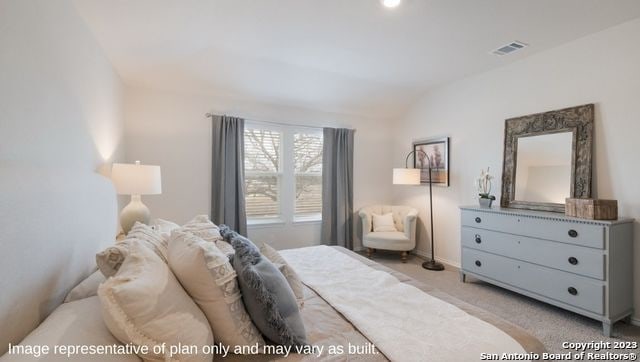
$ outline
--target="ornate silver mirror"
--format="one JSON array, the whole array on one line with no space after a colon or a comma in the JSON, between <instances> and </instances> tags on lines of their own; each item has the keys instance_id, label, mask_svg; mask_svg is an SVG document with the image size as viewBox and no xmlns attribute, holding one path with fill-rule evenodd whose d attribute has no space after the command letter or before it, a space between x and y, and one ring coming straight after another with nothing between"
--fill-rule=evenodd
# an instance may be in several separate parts
<instances>
[{"instance_id":1,"label":"ornate silver mirror","mask_svg":"<svg viewBox=\"0 0 640 362\"><path fill-rule=\"evenodd\" d=\"M509 119L505 123L505 136L501 206L506 207L559 212L564 212L565 198L591 198L592 150L593 134L594 104L581 106Z\"/></svg>"}]
</instances>

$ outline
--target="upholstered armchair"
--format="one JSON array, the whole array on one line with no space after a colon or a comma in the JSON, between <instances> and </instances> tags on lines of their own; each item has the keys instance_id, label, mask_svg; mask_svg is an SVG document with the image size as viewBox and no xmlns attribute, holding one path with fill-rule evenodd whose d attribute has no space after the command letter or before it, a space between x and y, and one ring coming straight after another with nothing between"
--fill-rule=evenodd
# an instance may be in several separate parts
<instances>
[{"instance_id":1,"label":"upholstered armchair","mask_svg":"<svg viewBox=\"0 0 640 362\"><path fill-rule=\"evenodd\" d=\"M416 242L416 226L418 211L412 207L404 206L378 205L364 207L359 210L359 215L362 221L363 239L363 246L367 248L368 256L371 257L373 252L378 249L384 250L401 251L401 262L406 262L407 256L407 252L415 248ZM394 224L397 231L373 232L372 214L382 215L388 213L392 213Z\"/></svg>"}]
</instances>

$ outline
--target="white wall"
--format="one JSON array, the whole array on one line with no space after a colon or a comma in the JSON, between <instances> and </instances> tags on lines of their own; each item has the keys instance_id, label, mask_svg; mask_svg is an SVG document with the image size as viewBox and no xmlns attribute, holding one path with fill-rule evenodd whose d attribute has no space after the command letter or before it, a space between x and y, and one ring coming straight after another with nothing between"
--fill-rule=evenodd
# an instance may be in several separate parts
<instances>
[{"instance_id":1,"label":"white wall","mask_svg":"<svg viewBox=\"0 0 640 362\"><path fill-rule=\"evenodd\" d=\"M123 156L122 141L123 124L120 80L73 6L64 1L0 1L0 178L3 186L0 190L0 219L3 226L0 241L2 248L0 288L3 292L0 305L0 356L6 351L9 342L18 342L63 299L68 290L95 268L95 253L116 234L116 210L108 181L95 177L97 170ZM80 212L88 217L71 217ZM101 221L101 225L90 224Z\"/></svg>"},{"instance_id":2,"label":"white wall","mask_svg":"<svg viewBox=\"0 0 640 362\"><path fill-rule=\"evenodd\" d=\"M425 95L411 110L400 124L395 139L395 165L400 165L400 159L409 148L413 138L447 135L451 136L451 187L434 189L434 205L436 256L455 265L460 262L460 226L458 205L477 204L476 189L471 185L482 169L490 166L496 180L493 193L499 195L502 163L504 119L512 117L590 103L596 104L595 127L594 170L596 197L618 199L620 215L640 219L640 178L638 138L640 134L640 112L638 106L640 91L640 19L580 39L556 48L532 56L507 66L444 86ZM396 203L407 203L421 208L420 218L426 220L426 189L408 187L395 190L393 197ZM636 224L635 247L635 281L640 280L640 232ZM422 227L417 250L425 254L429 249L427 237ZM640 312L640 288L635 289L635 309Z\"/></svg>"},{"instance_id":3,"label":"white wall","mask_svg":"<svg viewBox=\"0 0 640 362\"><path fill-rule=\"evenodd\" d=\"M162 169L163 195L142 197L152 212L152 218L165 218L182 223L197 214L209 214L211 201L211 119L204 117L207 112L234 115L254 120L318 126L355 128L354 179L354 211L367 204L391 201L391 163L389 125L388 121L363 118L358 116L330 113L261 103L217 96L192 95L127 87L125 98L125 142L128 161L140 160L144 163L161 165ZM320 240L320 223L301 223L294 226L254 226L249 228L249 236L269 242L278 248L287 248L318 244Z\"/></svg>"},{"instance_id":4,"label":"white wall","mask_svg":"<svg viewBox=\"0 0 640 362\"><path fill-rule=\"evenodd\" d=\"M21 163L87 169L95 169L123 155L121 144L123 128L121 109L121 82L95 40L78 15L74 7L65 1L52 2L44 1L5 1L0 4L0 100L0 161L4 164Z\"/></svg>"}]
</instances>

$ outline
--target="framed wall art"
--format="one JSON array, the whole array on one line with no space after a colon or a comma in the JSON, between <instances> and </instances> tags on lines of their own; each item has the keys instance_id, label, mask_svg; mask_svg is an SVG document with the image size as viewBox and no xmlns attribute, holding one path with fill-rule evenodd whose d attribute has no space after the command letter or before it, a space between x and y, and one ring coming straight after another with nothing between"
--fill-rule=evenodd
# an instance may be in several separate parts
<instances>
[{"instance_id":1,"label":"framed wall art","mask_svg":"<svg viewBox=\"0 0 640 362\"><path fill-rule=\"evenodd\" d=\"M431 163L432 184L447 187L449 186L449 137L429 139L415 141L413 144L414 158L414 168L421 168L421 184L429 184L429 159Z\"/></svg>"}]
</instances>

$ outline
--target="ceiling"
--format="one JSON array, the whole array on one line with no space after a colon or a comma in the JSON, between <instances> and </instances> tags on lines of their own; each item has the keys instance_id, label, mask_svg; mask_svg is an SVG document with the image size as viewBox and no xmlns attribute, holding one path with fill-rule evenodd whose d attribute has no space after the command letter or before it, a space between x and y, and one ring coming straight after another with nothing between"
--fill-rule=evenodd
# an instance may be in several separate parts
<instances>
[{"instance_id":1,"label":"ceiling","mask_svg":"<svg viewBox=\"0 0 640 362\"><path fill-rule=\"evenodd\" d=\"M126 84L164 90L227 96L334 112L359 114L378 117L393 117L403 113L411 103L432 87L497 67L640 16L640 0L600 0L406 0L396 9L385 9L378 0L122 0L75 0L76 7ZM528 48L503 57L489 54L494 49L515 40L530 44Z\"/></svg>"}]
</instances>

